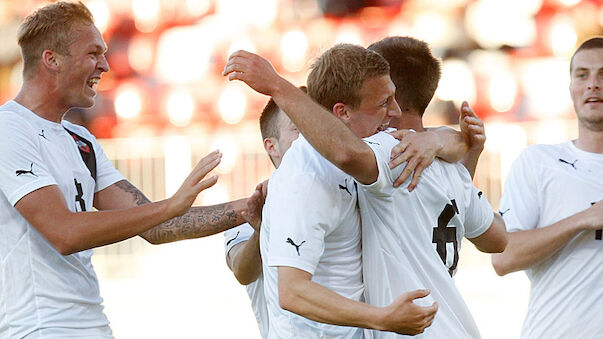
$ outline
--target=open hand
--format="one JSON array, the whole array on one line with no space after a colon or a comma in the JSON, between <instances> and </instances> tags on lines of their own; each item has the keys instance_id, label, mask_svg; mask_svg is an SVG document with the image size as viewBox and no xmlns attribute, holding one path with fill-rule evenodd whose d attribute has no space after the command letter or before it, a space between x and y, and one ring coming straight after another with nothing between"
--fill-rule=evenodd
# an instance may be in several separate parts
<instances>
[{"instance_id":1,"label":"open hand","mask_svg":"<svg viewBox=\"0 0 603 339\"><path fill-rule=\"evenodd\" d=\"M169 205L168 205L173 217L182 215L188 211L200 192L214 185L218 179L217 174L205 180L201 180L220 163L222 155L219 151L214 151L201 159L185 180L178 190L169 200Z\"/></svg>"}]
</instances>

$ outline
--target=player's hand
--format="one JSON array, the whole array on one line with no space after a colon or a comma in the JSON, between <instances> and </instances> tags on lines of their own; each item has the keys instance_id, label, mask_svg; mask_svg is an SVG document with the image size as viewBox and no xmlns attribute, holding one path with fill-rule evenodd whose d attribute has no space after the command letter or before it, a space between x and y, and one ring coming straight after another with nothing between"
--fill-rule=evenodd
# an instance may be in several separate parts
<instances>
[{"instance_id":1,"label":"player's hand","mask_svg":"<svg viewBox=\"0 0 603 339\"><path fill-rule=\"evenodd\" d=\"M222 73L223 76L228 76L228 80L239 80L244 82L253 89L258 92L267 95L272 96L278 82L283 79L276 72L270 62L260 56L253 53L242 50L238 50L230 55Z\"/></svg>"},{"instance_id":2,"label":"player's hand","mask_svg":"<svg viewBox=\"0 0 603 339\"><path fill-rule=\"evenodd\" d=\"M485 130L483 121L480 119L466 101L464 101L461 106L461 112L459 124L460 126L461 134L468 146L468 151L480 153L483 151L486 140Z\"/></svg>"},{"instance_id":3,"label":"player's hand","mask_svg":"<svg viewBox=\"0 0 603 339\"><path fill-rule=\"evenodd\" d=\"M218 176L216 175L204 180L202 179L220 163L222 155L219 151L214 151L201 159L185 180L176 193L169 199L168 209L171 213L173 217L183 215L188 211L200 192L214 185L218 181Z\"/></svg>"},{"instance_id":4,"label":"player's hand","mask_svg":"<svg viewBox=\"0 0 603 339\"><path fill-rule=\"evenodd\" d=\"M265 202L266 197L268 180L267 180L257 185L253 193L250 197L247 202L247 211L243 211L242 215L253 228L259 234L261 226L262 212L263 206Z\"/></svg>"},{"instance_id":5,"label":"player's hand","mask_svg":"<svg viewBox=\"0 0 603 339\"><path fill-rule=\"evenodd\" d=\"M603 228L603 199L602 201L597 202L587 209L581 212L585 226L585 230L597 230Z\"/></svg>"},{"instance_id":6,"label":"player's hand","mask_svg":"<svg viewBox=\"0 0 603 339\"><path fill-rule=\"evenodd\" d=\"M426 297L430 292L427 290L417 290L405 293L401 295L391 304L385 308L387 313L384 320L385 330L408 335L416 335L424 332L425 329L431 325L433 321L438 308L436 301L430 306L425 307L417 305L413 301L418 298Z\"/></svg>"},{"instance_id":7,"label":"player's hand","mask_svg":"<svg viewBox=\"0 0 603 339\"><path fill-rule=\"evenodd\" d=\"M399 177L394 181L394 187L398 187L408 179L413 174L411 182L408 186L408 190L412 191L417 185L423 170L429 166L443 147L437 134L431 131L419 132L415 132L408 130L399 130L389 133L401 142L392 149L389 167L393 168L405 162L406 165Z\"/></svg>"}]
</instances>

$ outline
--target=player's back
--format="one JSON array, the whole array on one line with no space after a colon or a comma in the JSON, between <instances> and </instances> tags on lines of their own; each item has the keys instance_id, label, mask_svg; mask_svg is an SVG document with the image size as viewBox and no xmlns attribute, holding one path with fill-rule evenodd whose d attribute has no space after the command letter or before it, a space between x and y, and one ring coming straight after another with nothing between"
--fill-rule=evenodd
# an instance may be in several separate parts
<instances>
[{"instance_id":1,"label":"player's back","mask_svg":"<svg viewBox=\"0 0 603 339\"><path fill-rule=\"evenodd\" d=\"M479 332L469 311L455 285L451 276L456 268L461 241L464 236L473 237L485 231L492 221L492 211L488 206L474 209L481 211L477 216L471 210L476 199L485 199L482 194L474 189L468 172L460 165L447 163L436 159L423 173L420 183L412 193L407 190L408 182L398 188L393 188L392 183L402 169L389 170L387 163L389 153L397 141L381 132L370 138L370 145L375 152L380 169L379 177L374 184L360 187L359 198L363 228L363 272L365 284L365 297L369 303L379 306L390 304L399 295L412 290L427 288L432 294L419 303L430 305L437 300L439 308L432 326L420 338L479 338ZM396 337L393 333L372 332L378 338ZM464 227L469 223L469 231Z\"/></svg>"}]
</instances>

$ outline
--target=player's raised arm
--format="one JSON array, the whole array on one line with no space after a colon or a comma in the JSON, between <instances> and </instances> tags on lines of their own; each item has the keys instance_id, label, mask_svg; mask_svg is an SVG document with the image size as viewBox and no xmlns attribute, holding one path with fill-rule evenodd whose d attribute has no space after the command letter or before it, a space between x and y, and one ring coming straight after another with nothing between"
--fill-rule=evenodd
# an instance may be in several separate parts
<instances>
[{"instance_id":1,"label":"player's raised arm","mask_svg":"<svg viewBox=\"0 0 603 339\"><path fill-rule=\"evenodd\" d=\"M246 51L237 51L230 56L224 70L223 74L228 76L229 80L239 80L244 82L259 93L271 96L277 104L290 118L304 136L319 153L338 167L358 180L363 183L372 183L377 179L378 169L374 155L370 148L335 116L277 73L269 62L260 56Z\"/></svg>"}]
</instances>

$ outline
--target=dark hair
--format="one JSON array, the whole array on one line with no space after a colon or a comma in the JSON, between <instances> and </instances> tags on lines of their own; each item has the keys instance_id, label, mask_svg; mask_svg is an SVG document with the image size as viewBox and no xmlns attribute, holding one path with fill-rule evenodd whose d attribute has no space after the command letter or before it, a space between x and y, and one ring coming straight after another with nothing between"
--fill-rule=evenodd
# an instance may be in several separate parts
<instances>
[{"instance_id":1,"label":"dark hair","mask_svg":"<svg viewBox=\"0 0 603 339\"><path fill-rule=\"evenodd\" d=\"M388 37L370 45L368 49L375 51L384 57L390 65L390 76L396 87L396 100L404 112L409 109L417 112L422 116L433 96L437 88L441 73L440 61L432 55L431 51L428 44L420 40L415 39L411 37L398 37Z\"/></svg>"},{"instance_id":2,"label":"dark hair","mask_svg":"<svg viewBox=\"0 0 603 339\"><path fill-rule=\"evenodd\" d=\"M579 52L583 50L595 49L599 48L603 48L603 37L595 37L587 40L582 43L576 50L572 56L570 63L570 73L571 73L573 66L573 62L575 55Z\"/></svg>"},{"instance_id":3,"label":"dark hair","mask_svg":"<svg viewBox=\"0 0 603 339\"><path fill-rule=\"evenodd\" d=\"M71 29L73 24L77 22L87 24L93 24L94 20L92 14L82 2L74 2L61 1L44 6L38 9L25 18L18 31L18 43L21 48L24 64L24 74L37 65L44 50L51 50L63 55L69 55L69 46L72 42Z\"/></svg>"},{"instance_id":4,"label":"dark hair","mask_svg":"<svg viewBox=\"0 0 603 339\"><path fill-rule=\"evenodd\" d=\"M378 76L389 74L389 66L386 60L378 54L356 45L348 44L338 44L326 51L313 63L308 79L308 94L316 101L330 111L336 103L341 102L356 108L362 101L359 92L365 80Z\"/></svg>"}]
</instances>

